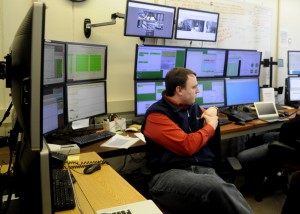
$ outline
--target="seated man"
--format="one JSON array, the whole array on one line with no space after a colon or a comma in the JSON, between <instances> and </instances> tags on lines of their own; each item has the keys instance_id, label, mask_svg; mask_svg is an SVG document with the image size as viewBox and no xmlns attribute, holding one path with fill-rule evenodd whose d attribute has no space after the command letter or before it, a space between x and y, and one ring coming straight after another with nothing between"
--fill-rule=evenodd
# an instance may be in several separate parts
<instances>
[{"instance_id":1,"label":"seated man","mask_svg":"<svg viewBox=\"0 0 300 214\"><path fill-rule=\"evenodd\" d=\"M165 79L166 89L163 93L162 99L153 104L147 111L145 117L145 121L142 127L142 132L145 136L147 143L147 149L146 156L148 165L152 171L153 175L149 183L149 191L153 199L169 210L171 210L176 213L191 213L196 210L199 213L246 214L253 212L242 195L233 184L226 183L215 171L212 167L213 155L207 144L208 140L213 137L218 124L217 108L212 107L205 110L195 103L196 96L199 91L197 79L195 73L188 69L182 68L174 68L168 72Z\"/></svg>"}]
</instances>

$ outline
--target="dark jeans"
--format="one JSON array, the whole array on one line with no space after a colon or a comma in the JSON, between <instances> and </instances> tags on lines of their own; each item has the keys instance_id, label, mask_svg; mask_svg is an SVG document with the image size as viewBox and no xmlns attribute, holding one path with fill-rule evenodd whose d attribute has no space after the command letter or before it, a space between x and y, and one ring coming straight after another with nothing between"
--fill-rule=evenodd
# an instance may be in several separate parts
<instances>
[{"instance_id":1,"label":"dark jeans","mask_svg":"<svg viewBox=\"0 0 300 214\"><path fill-rule=\"evenodd\" d=\"M237 189L234 184L227 183L217 175L214 169L200 166L193 166L188 169L174 169L155 175L149 183L150 191L153 200L157 202L169 210L172 210L172 213L211 213L234 214L249 214L253 212L241 193Z\"/></svg>"}]
</instances>

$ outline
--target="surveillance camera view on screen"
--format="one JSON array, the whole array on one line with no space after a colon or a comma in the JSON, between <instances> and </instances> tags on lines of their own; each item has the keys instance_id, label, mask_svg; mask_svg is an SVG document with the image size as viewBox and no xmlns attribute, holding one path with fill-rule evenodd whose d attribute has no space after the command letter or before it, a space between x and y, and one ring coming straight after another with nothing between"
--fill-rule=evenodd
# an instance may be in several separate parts
<instances>
[{"instance_id":1,"label":"surveillance camera view on screen","mask_svg":"<svg viewBox=\"0 0 300 214\"><path fill-rule=\"evenodd\" d=\"M167 72L175 67L184 67L185 59L185 53L186 49L183 47L178 47L156 46L137 46L136 55L136 72L135 79L160 79L165 78Z\"/></svg>"},{"instance_id":2,"label":"surveillance camera view on screen","mask_svg":"<svg viewBox=\"0 0 300 214\"><path fill-rule=\"evenodd\" d=\"M167 38L172 38L173 34L173 29L175 12L175 8L161 5L150 4L146 3L138 2L134 2L128 1L126 17L125 30L125 35L130 36L150 37Z\"/></svg>"},{"instance_id":3,"label":"surveillance camera view on screen","mask_svg":"<svg viewBox=\"0 0 300 214\"><path fill-rule=\"evenodd\" d=\"M178 39L194 40L209 41L216 41L218 25L219 15L218 13L214 13L210 12L195 10L188 9L178 8L176 28L176 33L175 38Z\"/></svg>"},{"instance_id":4,"label":"surveillance camera view on screen","mask_svg":"<svg viewBox=\"0 0 300 214\"><path fill-rule=\"evenodd\" d=\"M107 48L106 46L96 45L70 44L70 42L67 46L67 80L70 81L84 80L99 79L106 79L106 58Z\"/></svg>"}]
</instances>

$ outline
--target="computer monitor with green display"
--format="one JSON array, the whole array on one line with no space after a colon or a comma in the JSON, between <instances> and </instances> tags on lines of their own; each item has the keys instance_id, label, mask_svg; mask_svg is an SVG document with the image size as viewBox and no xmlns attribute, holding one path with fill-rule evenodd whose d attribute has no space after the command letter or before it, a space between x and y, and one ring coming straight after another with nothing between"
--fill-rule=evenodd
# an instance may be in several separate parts
<instances>
[{"instance_id":1,"label":"computer monitor with green display","mask_svg":"<svg viewBox=\"0 0 300 214\"><path fill-rule=\"evenodd\" d=\"M185 63L185 59L186 49L185 47L167 46L149 45L136 45L135 69L134 72L134 79L138 80L149 79L164 79L168 71L175 67L184 67Z\"/></svg>"},{"instance_id":2,"label":"computer monitor with green display","mask_svg":"<svg viewBox=\"0 0 300 214\"><path fill-rule=\"evenodd\" d=\"M162 97L162 93L165 89L165 84L163 80L149 80L147 81L135 81L135 115L138 116L144 116L148 108Z\"/></svg>"},{"instance_id":3,"label":"computer monitor with green display","mask_svg":"<svg viewBox=\"0 0 300 214\"><path fill-rule=\"evenodd\" d=\"M107 46L105 45L92 44L74 43L66 43L66 54L67 76L67 82L98 79L105 80L107 71Z\"/></svg>"}]
</instances>

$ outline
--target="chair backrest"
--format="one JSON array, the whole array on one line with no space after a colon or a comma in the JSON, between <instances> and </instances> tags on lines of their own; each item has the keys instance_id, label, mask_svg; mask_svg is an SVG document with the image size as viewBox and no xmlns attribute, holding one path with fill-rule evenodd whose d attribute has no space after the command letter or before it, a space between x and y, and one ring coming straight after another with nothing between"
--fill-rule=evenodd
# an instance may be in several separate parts
<instances>
[{"instance_id":1,"label":"chair backrest","mask_svg":"<svg viewBox=\"0 0 300 214\"><path fill-rule=\"evenodd\" d=\"M300 140L300 117L295 117L295 118L288 121L284 123L283 124L280 129L279 140L281 142L285 144L293 147L297 149L300 149L300 142L297 142L297 140Z\"/></svg>"}]
</instances>

